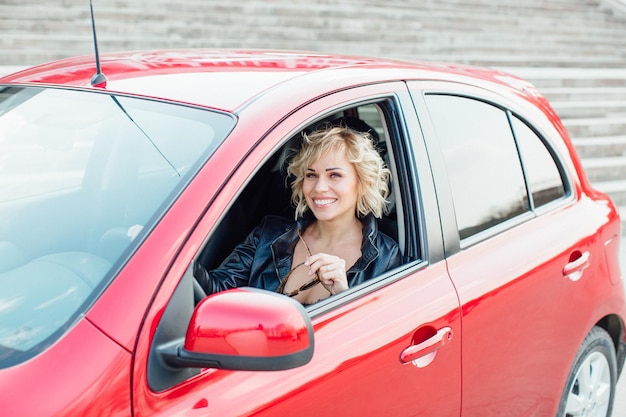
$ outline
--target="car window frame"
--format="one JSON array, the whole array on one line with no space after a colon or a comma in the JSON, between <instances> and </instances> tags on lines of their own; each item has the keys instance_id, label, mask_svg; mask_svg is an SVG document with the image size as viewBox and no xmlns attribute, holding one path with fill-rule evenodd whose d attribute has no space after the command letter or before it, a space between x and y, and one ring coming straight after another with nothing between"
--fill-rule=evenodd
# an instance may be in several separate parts
<instances>
[{"instance_id":1,"label":"car window frame","mask_svg":"<svg viewBox=\"0 0 626 417\"><path fill-rule=\"evenodd\" d=\"M415 163L411 161L414 157L415 140L409 140L402 116L404 111L397 94L407 93L401 89L395 94L389 93L351 100L333 105L309 119L299 124L280 140L264 158L263 163L258 165L257 170L250 174L245 183L233 198L228 210L232 209L234 204L244 191L246 186L258 175L261 167L277 153L296 135L308 128L339 112L372 104L380 106L381 117L392 159L391 165L394 189L397 193L399 214L404 218L398 220L398 227L404 227L404 232L398 231L399 241L404 241L403 253L406 261L400 268L404 269L415 266L424 267L433 258L428 251L437 247L437 244L427 244L429 240L426 233L420 229L425 222L420 206L425 199L420 196L421 187L415 186L416 180ZM306 307L307 311L312 318L329 310L340 307L382 287L386 286L403 277L394 270L374 278L354 288ZM426 178L430 177L428 164L423 164ZM228 214L226 210L216 224L220 224ZM411 218L407 213L419 213L418 219ZM208 235L203 245L205 247L212 237ZM434 258L443 259L442 254ZM431 224L431 229L437 228ZM435 235L441 234L435 231Z\"/></svg>"}]
</instances>

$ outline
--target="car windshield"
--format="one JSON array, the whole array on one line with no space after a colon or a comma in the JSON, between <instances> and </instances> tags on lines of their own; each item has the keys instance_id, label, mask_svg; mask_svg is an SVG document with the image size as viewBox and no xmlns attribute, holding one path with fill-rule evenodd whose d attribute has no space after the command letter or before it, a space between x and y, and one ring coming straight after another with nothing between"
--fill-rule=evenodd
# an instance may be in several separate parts
<instances>
[{"instance_id":1,"label":"car windshield","mask_svg":"<svg viewBox=\"0 0 626 417\"><path fill-rule=\"evenodd\" d=\"M105 94L62 89L0 86L0 367L10 366L36 354L55 341L91 304L197 171L223 140L234 125L234 118L226 114L162 102Z\"/></svg>"}]
</instances>

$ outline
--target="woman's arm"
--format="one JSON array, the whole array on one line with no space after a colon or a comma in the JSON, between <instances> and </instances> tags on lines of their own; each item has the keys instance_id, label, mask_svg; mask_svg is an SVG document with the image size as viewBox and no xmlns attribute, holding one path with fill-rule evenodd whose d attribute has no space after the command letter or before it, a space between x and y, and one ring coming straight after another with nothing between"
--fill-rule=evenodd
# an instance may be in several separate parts
<instances>
[{"instance_id":1,"label":"woman's arm","mask_svg":"<svg viewBox=\"0 0 626 417\"><path fill-rule=\"evenodd\" d=\"M194 265L194 276L198 281L204 290L206 294L211 294L229 289L248 285L250 277L250 273L258 241L258 236L260 227L257 227L247 236L245 240L238 244L228 257L224 259L221 265L216 269L209 271L202 265L196 261Z\"/></svg>"}]
</instances>

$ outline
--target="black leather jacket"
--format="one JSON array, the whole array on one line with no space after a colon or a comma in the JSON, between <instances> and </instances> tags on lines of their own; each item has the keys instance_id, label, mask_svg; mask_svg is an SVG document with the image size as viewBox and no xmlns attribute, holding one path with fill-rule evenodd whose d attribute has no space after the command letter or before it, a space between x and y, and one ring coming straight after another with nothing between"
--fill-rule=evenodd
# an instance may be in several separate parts
<instances>
[{"instance_id":1,"label":"black leather jacket","mask_svg":"<svg viewBox=\"0 0 626 417\"><path fill-rule=\"evenodd\" d=\"M194 266L194 275L207 294L243 286L253 287L276 291L280 281L290 271L294 250L298 240L297 230L304 230L314 219L299 218L296 222L275 216L267 216L232 252L216 270L208 271L197 262ZM348 284L352 287L402 264L402 256L396 241L378 231L377 223L373 215L361 219L363 226L363 239L361 249L362 255L347 272Z\"/></svg>"}]
</instances>

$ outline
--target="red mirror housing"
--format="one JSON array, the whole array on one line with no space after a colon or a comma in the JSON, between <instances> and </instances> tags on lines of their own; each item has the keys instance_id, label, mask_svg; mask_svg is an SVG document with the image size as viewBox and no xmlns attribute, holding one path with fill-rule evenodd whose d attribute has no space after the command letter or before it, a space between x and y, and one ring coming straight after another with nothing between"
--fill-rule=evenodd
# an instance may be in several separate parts
<instances>
[{"instance_id":1,"label":"red mirror housing","mask_svg":"<svg viewBox=\"0 0 626 417\"><path fill-rule=\"evenodd\" d=\"M252 288L240 288L214 294L202 300L196 308L190 320L183 346L179 343L175 346L165 347L162 351L167 362L176 366L209 367L234 370L277 370L288 369L304 365L311 360L314 348L314 339L312 326L308 315L301 304L283 295Z\"/></svg>"}]
</instances>

